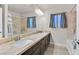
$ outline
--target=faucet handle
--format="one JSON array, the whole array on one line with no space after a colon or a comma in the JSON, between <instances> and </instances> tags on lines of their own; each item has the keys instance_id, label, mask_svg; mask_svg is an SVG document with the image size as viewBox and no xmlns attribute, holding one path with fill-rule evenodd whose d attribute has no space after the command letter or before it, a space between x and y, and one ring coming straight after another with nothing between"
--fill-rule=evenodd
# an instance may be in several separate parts
<instances>
[{"instance_id":1,"label":"faucet handle","mask_svg":"<svg viewBox=\"0 0 79 59\"><path fill-rule=\"evenodd\" d=\"M76 41L73 40L72 45L74 50L75 48L76 50L77 45Z\"/></svg>"},{"instance_id":2,"label":"faucet handle","mask_svg":"<svg viewBox=\"0 0 79 59\"><path fill-rule=\"evenodd\" d=\"M78 39L77 44L79 44L79 40Z\"/></svg>"}]
</instances>

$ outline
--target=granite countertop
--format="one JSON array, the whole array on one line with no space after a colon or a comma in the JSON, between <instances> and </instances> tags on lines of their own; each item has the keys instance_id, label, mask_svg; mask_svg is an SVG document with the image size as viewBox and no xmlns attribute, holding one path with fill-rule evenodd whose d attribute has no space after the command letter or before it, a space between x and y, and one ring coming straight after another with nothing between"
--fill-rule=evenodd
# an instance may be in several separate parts
<instances>
[{"instance_id":1,"label":"granite countertop","mask_svg":"<svg viewBox=\"0 0 79 59\"><path fill-rule=\"evenodd\" d=\"M50 33L48 32L41 32L43 33L39 33L31 35L21 39L22 40L32 40L32 42L26 45L20 47L16 47L12 45L14 44L19 41L13 41L0 45L0 55L20 55L31 47L39 41L44 37Z\"/></svg>"}]
</instances>

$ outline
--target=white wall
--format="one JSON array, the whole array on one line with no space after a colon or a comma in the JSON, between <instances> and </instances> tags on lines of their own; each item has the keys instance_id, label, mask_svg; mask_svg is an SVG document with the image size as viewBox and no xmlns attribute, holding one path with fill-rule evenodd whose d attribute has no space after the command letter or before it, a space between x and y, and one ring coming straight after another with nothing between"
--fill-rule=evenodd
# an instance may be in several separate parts
<instances>
[{"instance_id":1,"label":"white wall","mask_svg":"<svg viewBox=\"0 0 79 59\"><path fill-rule=\"evenodd\" d=\"M77 19L76 23L77 21L76 26L77 26L76 29L77 40L79 40L79 3L77 6Z\"/></svg>"},{"instance_id":2,"label":"white wall","mask_svg":"<svg viewBox=\"0 0 79 59\"><path fill-rule=\"evenodd\" d=\"M0 8L0 37L2 37L2 8Z\"/></svg>"}]
</instances>

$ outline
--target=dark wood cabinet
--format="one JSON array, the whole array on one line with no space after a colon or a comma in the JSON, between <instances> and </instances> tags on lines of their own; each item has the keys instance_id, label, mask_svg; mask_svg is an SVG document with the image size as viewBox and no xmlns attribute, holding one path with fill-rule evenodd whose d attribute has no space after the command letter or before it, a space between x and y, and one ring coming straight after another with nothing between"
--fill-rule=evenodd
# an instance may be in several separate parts
<instances>
[{"instance_id":1,"label":"dark wood cabinet","mask_svg":"<svg viewBox=\"0 0 79 59\"><path fill-rule=\"evenodd\" d=\"M50 34L49 34L43 38L38 42L29 49L25 51L22 55L43 55L48 46L50 42Z\"/></svg>"},{"instance_id":2,"label":"dark wood cabinet","mask_svg":"<svg viewBox=\"0 0 79 59\"><path fill-rule=\"evenodd\" d=\"M23 53L20 55L32 55L33 53L33 48L31 46L31 48L27 50Z\"/></svg>"}]
</instances>

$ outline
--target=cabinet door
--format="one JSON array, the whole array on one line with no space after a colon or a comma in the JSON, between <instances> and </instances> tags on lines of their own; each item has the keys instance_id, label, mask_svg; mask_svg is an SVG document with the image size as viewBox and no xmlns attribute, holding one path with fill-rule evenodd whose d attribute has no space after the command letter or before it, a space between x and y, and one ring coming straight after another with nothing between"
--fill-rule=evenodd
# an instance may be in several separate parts
<instances>
[{"instance_id":1,"label":"cabinet door","mask_svg":"<svg viewBox=\"0 0 79 59\"><path fill-rule=\"evenodd\" d=\"M31 48L29 49L22 54L20 55L32 55L33 53L33 49Z\"/></svg>"},{"instance_id":2,"label":"cabinet door","mask_svg":"<svg viewBox=\"0 0 79 59\"><path fill-rule=\"evenodd\" d=\"M46 42L47 46L47 48L50 43L50 33L47 37L46 35L47 44Z\"/></svg>"},{"instance_id":3,"label":"cabinet door","mask_svg":"<svg viewBox=\"0 0 79 59\"><path fill-rule=\"evenodd\" d=\"M46 48L45 43L45 39L43 37L41 45L41 54L44 54L44 52Z\"/></svg>"},{"instance_id":4,"label":"cabinet door","mask_svg":"<svg viewBox=\"0 0 79 59\"><path fill-rule=\"evenodd\" d=\"M42 41L37 42L33 47L33 55L40 55L40 50L41 46L40 48L41 42Z\"/></svg>"},{"instance_id":5,"label":"cabinet door","mask_svg":"<svg viewBox=\"0 0 79 59\"><path fill-rule=\"evenodd\" d=\"M33 54L34 55L40 55L40 48L41 47L37 48Z\"/></svg>"},{"instance_id":6,"label":"cabinet door","mask_svg":"<svg viewBox=\"0 0 79 59\"><path fill-rule=\"evenodd\" d=\"M2 37L2 8L0 8L0 37Z\"/></svg>"},{"instance_id":7,"label":"cabinet door","mask_svg":"<svg viewBox=\"0 0 79 59\"><path fill-rule=\"evenodd\" d=\"M46 36L45 39L45 47L47 50L48 44L48 36Z\"/></svg>"},{"instance_id":8,"label":"cabinet door","mask_svg":"<svg viewBox=\"0 0 79 59\"><path fill-rule=\"evenodd\" d=\"M50 33L48 36L48 46L50 43Z\"/></svg>"}]
</instances>

